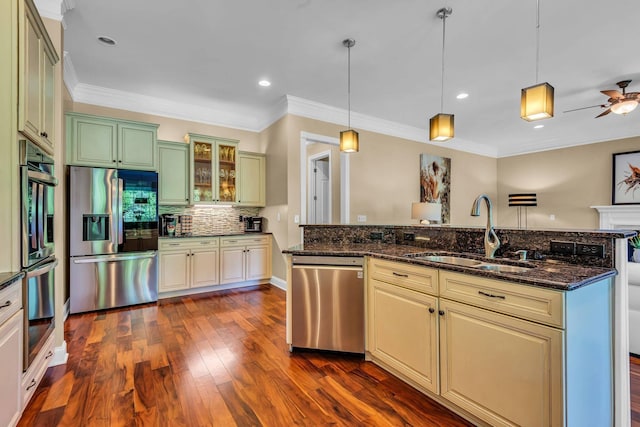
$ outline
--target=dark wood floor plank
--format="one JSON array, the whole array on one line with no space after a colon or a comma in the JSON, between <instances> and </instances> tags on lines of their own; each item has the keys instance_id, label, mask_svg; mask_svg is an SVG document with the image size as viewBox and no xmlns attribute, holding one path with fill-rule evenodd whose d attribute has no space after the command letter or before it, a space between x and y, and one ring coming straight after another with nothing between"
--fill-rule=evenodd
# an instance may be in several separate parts
<instances>
[{"instance_id":1,"label":"dark wood floor plank","mask_svg":"<svg viewBox=\"0 0 640 427\"><path fill-rule=\"evenodd\" d=\"M267 285L253 288L223 291L162 300L158 303L68 316L64 333L69 355L67 364L49 369L24 412L19 426L215 426L231 427L236 426L434 426L459 427L471 425L447 409L375 365L361 358L322 352L289 351L285 338L286 297L282 290ZM640 358L631 357L632 426L640 427Z\"/></svg>"}]
</instances>

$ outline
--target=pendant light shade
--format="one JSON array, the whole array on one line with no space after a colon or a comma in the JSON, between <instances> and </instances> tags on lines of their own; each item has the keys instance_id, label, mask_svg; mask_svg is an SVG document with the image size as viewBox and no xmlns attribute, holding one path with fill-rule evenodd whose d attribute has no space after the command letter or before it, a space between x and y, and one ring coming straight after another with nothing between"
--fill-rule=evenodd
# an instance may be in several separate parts
<instances>
[{"instance_id":1,"label":"pendant light shade","mask_svg":"<svg viewBox=\"0 0 640 427\"><path fill-rule=\"evenodd\" d=\"M446 141L454 137L454 115L450 114L438 113L430 119L429 125L430 131L430 135L429 139L433 141Z\"/></svg>"},{"instance_id":2,"label":"pendant light shade","mask_svg":"<svg viewBox=\"0 0 640 427\"><path fill-rule=\"evenodd\" d=\"M359 135L355 130L349 129L350 130L340 131L340 151L348 153L355 152L359 152Z\"/></svg>"},{"instance_id":3,"label":"pendant light shade","mask_svg":"<svg viewBox=\"0 0 640 427\"><path fill-rule=\"evenodd\" d=\"M539 0L537 0L536 31L536 85L525 88L521 90L521 118L527 121L534 121L554 117L554 88L547 82L538 84L539 64L539 41L540 13Z\"/></svg>"},{"instance_id":4,"label":"pendant light shade","mask_svg":"<svg viewBox=\"0 0 640 427\"><path fill-rule=\"evenodd\" d=\"M350 50L355 44L355 39L345 39L342 43L348 50L348 125L349 129L345 131L340 132L340 152L351 153L359 151L359 135L355 130L351 129L350 122L350 54Z\"/></svg>"},{"instance_id":5,"label":"pendant light shade","mask_svg":"<svg viewBox=\"0 0 640 427\"><path fill-rule=\"evenodd\" d=\"M442 62L441 85L441 112L431 118L429 124L429 140L442 142L450 139L454 137L454 115L442 113L443 107L444 88L445 52L445 24L446 18L452 14L452 8L441 8L436 12L436 16L442 20L443 27L442 48Z\"/></svg>"}]
</instances>

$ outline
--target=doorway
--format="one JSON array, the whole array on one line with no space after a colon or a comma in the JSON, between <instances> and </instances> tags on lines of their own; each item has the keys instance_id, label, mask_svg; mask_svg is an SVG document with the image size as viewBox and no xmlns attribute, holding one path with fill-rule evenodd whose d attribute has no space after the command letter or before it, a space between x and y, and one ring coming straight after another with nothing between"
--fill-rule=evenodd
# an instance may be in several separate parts
<instances>
[{"instance_id":1,"label":"doorway","mask_svg":"<svg viewBox=\"0 0 640 427\"><path fill-rule=\"evenodd\" d=\"M309 213L308 224L332 224L332 208L331 204L332 196L331 161L331 152L327 151L309 157L309 174L308 211Z\"/></svg>"}]
</instances>

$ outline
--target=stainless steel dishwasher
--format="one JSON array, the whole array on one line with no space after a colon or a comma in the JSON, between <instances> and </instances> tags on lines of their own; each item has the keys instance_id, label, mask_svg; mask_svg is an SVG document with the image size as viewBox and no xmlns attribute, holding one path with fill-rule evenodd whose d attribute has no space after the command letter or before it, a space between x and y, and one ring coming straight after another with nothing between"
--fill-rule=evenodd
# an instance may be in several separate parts
<instances>
[{"instance_id":1,"label":"stainless steel dishwasher","mask_svg":"<svg viewBox=\"0 0 640 427\"><path fill-rule=\"evenodd\" d=\"M297 348L316 349L355 353L364 353L364 288L363 257L311 256L292 256L291 305L292 349Z\"/></svg>"}]
</instances>

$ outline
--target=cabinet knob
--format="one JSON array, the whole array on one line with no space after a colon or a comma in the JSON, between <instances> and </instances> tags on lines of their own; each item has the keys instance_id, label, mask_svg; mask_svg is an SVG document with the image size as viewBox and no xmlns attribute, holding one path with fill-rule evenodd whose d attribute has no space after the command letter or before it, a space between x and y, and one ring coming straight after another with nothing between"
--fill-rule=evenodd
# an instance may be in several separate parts
<instances>
[{"instance_id":1,"label":"cabinet knob","mask_svg":"<svg viewBox=\"0 0 640 427\"><path fill-rule=\"evenodd\" d=\"M436 310L432 307L431 306L428 310L430 314L431 313L433 314L435 311Z\"/></svg>"},{"instance_id":2,"label":"cabinet knob","mask_svg":"<svg viewBox=\"0 0 640 427\"><path fill-rule=\"evenodd\" d=\"M120 163L122 163L122 160L117 161Z\"/></svg>"},{"instance_id":3,"label":"cabinet knob","mask_svg":"<svg viewBox=\"0 0 640 427\"><path fill-rule=\"evenodd\" d=\"M114 158L113 163L116 163L116 160Z\"/></svg>"},{"instance_id":4,"label":"cabinet knob","mask_svg":"<svg viewBox=\"0 0 640 427\"><path fill-rule=\"evenodd\" d=\"M443 316L445 315L445 311L443 310L439 310L439 315Z\"/></svg>"}]
</instances>

